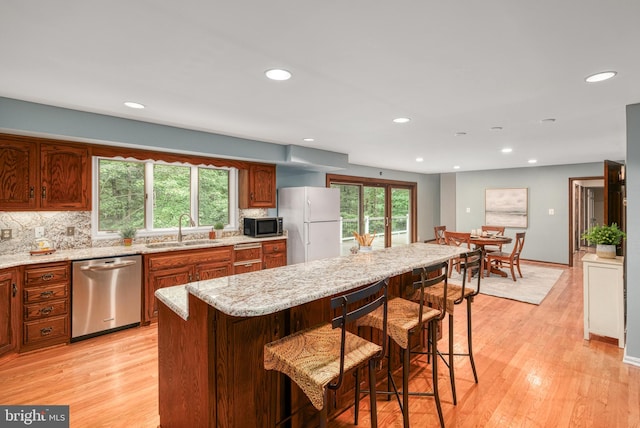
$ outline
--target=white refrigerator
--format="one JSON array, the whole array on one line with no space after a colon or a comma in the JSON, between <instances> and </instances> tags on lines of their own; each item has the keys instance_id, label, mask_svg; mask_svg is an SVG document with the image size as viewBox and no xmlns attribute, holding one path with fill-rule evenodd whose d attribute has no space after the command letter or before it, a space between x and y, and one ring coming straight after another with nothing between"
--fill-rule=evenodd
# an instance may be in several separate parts
<instances>
[{"instance_id":1,"label":"white refrigerator","mask_svg":"<svg viewBox=\"0 0 640 428\"><path fill-rule=\"evenodd\" d=\"M287 232L287 253L288 263L292 264L326 258L340 256L340 191L336 188L310 187L291 187L278 189L278 216L283 218L283 227Z\"/></svg>"}]
</instances>

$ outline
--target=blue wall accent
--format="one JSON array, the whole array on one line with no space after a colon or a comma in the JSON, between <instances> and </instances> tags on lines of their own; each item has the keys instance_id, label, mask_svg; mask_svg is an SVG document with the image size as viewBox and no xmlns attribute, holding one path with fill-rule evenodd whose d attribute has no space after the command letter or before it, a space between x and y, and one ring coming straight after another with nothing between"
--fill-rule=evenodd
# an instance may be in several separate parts
<instances>
[{"instance_id":1,"label":"blue wall accent","mask_svg":"<svg viewBox=\"0 0 640 428\"><path fill-rule=\"evenodd\" d=\"M456 182L456 228L460 231L469 231L480 228L485 222L485 188L528 188L528 227L524 229L507 229L507 235L514 237L516 232L523 230L527 233L522 258L527 259L568 264L569 232L568 214L569 206L569 177L585 177L602 176L604 172L603 163L582 164L483 171L457 173ZM549 215L549 209L554 209L555 215ZM507 251L511 251L511 246L507 246ZM465 211L470 207L470 213Z\"/></svg>"},{"instance_id":2,"label":"blue wall accent","mask_svg":"<svg viewBox=\"0 0 640 428\"><path fill-rule=\"evenodd\" d=\"M640 263L638 263L640 252L640 214L640 198L640 104L635 104L626 107L627 129L627 157L626 162L627 212L626 216L627 222L626 264L627 310L627 326L625 360L640 367Z\"/></svg>"}]
</instances>

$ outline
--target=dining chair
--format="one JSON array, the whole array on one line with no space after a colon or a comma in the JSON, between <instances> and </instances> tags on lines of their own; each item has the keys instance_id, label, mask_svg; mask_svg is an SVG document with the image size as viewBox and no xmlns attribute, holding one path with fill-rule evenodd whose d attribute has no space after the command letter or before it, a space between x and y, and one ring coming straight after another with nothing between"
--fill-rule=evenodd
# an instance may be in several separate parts
<instances>
[{"instance_id":1,"label":"dining chair","mask_svg":"<svg viewBox=\"0 0 640 428\"><path fill-rule=\"evenodd\" d=\"M437 353L449 370L452 393L453 405L457 404L457 399L455 383L454 357L459 356L469 357L475 383L479 383L473 354L472 339L472 316L471 305L476 295L480 292L481 274L476 275L475 288L470 279L467 283L467 273L481 268L483 255L482 249L476 249L460 256L462 272L461 279L461 285L441 283L425 290L424 300L429 304L445 308L448 318L448 352L444 353L438 351ZM467 314L467 352L454 352L454 308L466 300Z\"/></svg>"},{"instance_id":2,"label":"dining chair","mask_svg":"<svg viewBox=\"0 0 640 428\"><path fill-rule=\"evenodd\" d=\"M444 420L438 391L437 348L437 332L438 322L444 318L446 312L443 303L446 299L447 293L447 275L448 261L437 264L414 269L413 276L421 278L410 286L406 298L394 297L388 301L387 338L382 340L387 340L387 391L376 391L387 396L395 395L399 404L403 417L403 428L409 428L409 396L433 396L435 401L441 427L444 428ZM431 361L432 391L409 391L409 373L411 365L410 357L412 353L426 354L421 351L416 352L411 351L412 343L412 337L417 337L427 327L429 335L428 344L429 361ZM370 327L381 331L384 325L382 309L379 308L358 320L357 324L359 328ZM391 340L398 345L402 367L402 388L400 392L396 385L392 371ZM445 297L438 307L425 306L425 290L443 283L443 292ZM358 405L360 396L359 383L357 383L355 401L355 425L358 425Z\"/></svg>"},{"instance_id":3,"label":"dining chair","mask_svg":"<svg viewBox=\"0 0 640 428\"><path fill-rule=\"evenodd\" d=\"M440 225L442 226L434 226L434 230L435 242L437 244L445 245L447 244L444 232L446 231L446 226L444 225Z\"/></svg>"},{"instance_id":4,"label":"dining chair","mask_svg":"<svg viewBox=\"0 0 640 428\"><path fill-rule=\"evenodd\" d=\"M447 245L461 247L465 247L471 250L471 234L468 232L458 232L444 230L445 238ZM461 270L462 257L454 257L450 260L449 269L449 277L451 277L454 266L459 274ZM473 272L469 271L469 281L471 278Z\"/></svg>"},{"instance_id":5,"label":"dining chair","mask_svg":"<svg viewBox=\"0 0 640 428\"><path fill-rule=\"evenodd\" d=\"M495 234L495 236L504 236L506 227L502 226L481 225L481 232L486 232L491 234ZM484 246L485 253L498 251L502 251L502 244L492 246Z\"/></svg>"},{"instance_id":6,"label":"dining chair","mask_svg":"<svg viewBox=\"0 0 640 428\"><path fill-rule=\"evenodd\" d=\"M518 232L516 236L513 248L511 253L501 252L491 252L486 254L487 276L490 276L492 265L495 265L496 268L509 266L513 280L516 281L514 267L516 267L521 278L523 277L520 267L520 257L525 239L525 232Z\"/></svg>"},{"instance_id":7,"label":"dining chair","mask_svg":"<svg viewBox=\"0 0 640 428\"><path fill-rule=\"evenodd\" d=\"M341 386L345 372L355 369L356 384L359 384L359 367L368 364L369 388L372 392L370 401L371 427L377 427L376 389L376 363L383 358L386 352L386 341L380 346L348 331L346 326L353 326L358 319L380 308L382 313L381 328L386 338L388 278L345 295L332 298L330 304L332 313L336 314L332 321L302 330L264 345L264 368L285 374L300 387L312 404L320 413L320 428L326 427L328 416L328 390L336 390ZM274 425L278 426L288 421L302 409L297 409Z\"/></svg>"}]
</instances>

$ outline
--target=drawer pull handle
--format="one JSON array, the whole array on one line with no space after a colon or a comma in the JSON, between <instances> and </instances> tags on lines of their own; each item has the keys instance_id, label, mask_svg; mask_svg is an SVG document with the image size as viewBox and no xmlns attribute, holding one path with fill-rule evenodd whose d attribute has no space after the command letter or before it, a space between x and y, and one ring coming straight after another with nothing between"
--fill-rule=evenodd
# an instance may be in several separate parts
<instances>
[{"instance_id":1,"label":"drawer pull handle","mask_svg":"<svg viewBox=\"0 0 640 428\"><path fill-rule=\"evenodd\" d=\"M54 274L52 273L46 273L41 276L41 279L44 281L48 281L54 278Z\"/></svg>"},{"instance_id":2,"label":"drawer pull handle","mask_svg":"<svg viewBox=\"0 0 640 428\"><path fill-rule=\"evenodd\" d=\"M280 247L276 246L272 248L274 249L273 250L277 252L279 249L279 248Z\"/></svg>"},{"instance_id":3,"label":"drawer pull handle","mask_svg":"<svg viewBox=\"0 0 640 428\"><path fill-rule=\"evenodd\" d=\"M41 308L39 312L42 314L48 315L49 314L53 311L54 308L51 306L47 307Z\"/></svg>"},{"instance_id":4,"label":"drawer pull handle","mask_svg":"<svg viewBox=\"0 0 640 428\"><path fill-rule=\"evenodd\" d=\"M53 330L53 327L52 327L41 328L40 332L42 336L46 336L50 334Z\"/></svg>"},{"instance_id":5,"label":"drawer pull handle","mask_svg":"<svg viewBox=\"0 0 640 428\"><path fill-rule=\"evenodd\" d=\"M48 291L44 291L40 293L40 297L45 298L53 297L54 293L53 291L49 290Z\"/></svg>"}]
</instances>

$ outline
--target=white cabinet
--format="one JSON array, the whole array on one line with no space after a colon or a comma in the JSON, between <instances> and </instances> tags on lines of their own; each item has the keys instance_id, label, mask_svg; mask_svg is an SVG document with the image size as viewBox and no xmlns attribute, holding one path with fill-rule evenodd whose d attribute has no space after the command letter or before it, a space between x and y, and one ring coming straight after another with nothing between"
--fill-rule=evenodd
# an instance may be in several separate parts
<instances>
[{"instance_id":1,"label":"white cabinet","mask_svg":"<svg viewBox=\"0 0 640 428\"><path fill-rule=\"evenodd\" d=\"M584 310L584 338L588 340L591 333L596 335L610 337L618 340L619 347L624 348L625 344L625 303L623 273L623 257L617 257L613 259L598 258L595 254L589 253L582 258L583 264Z\"/></svg>"}]
</instances>

